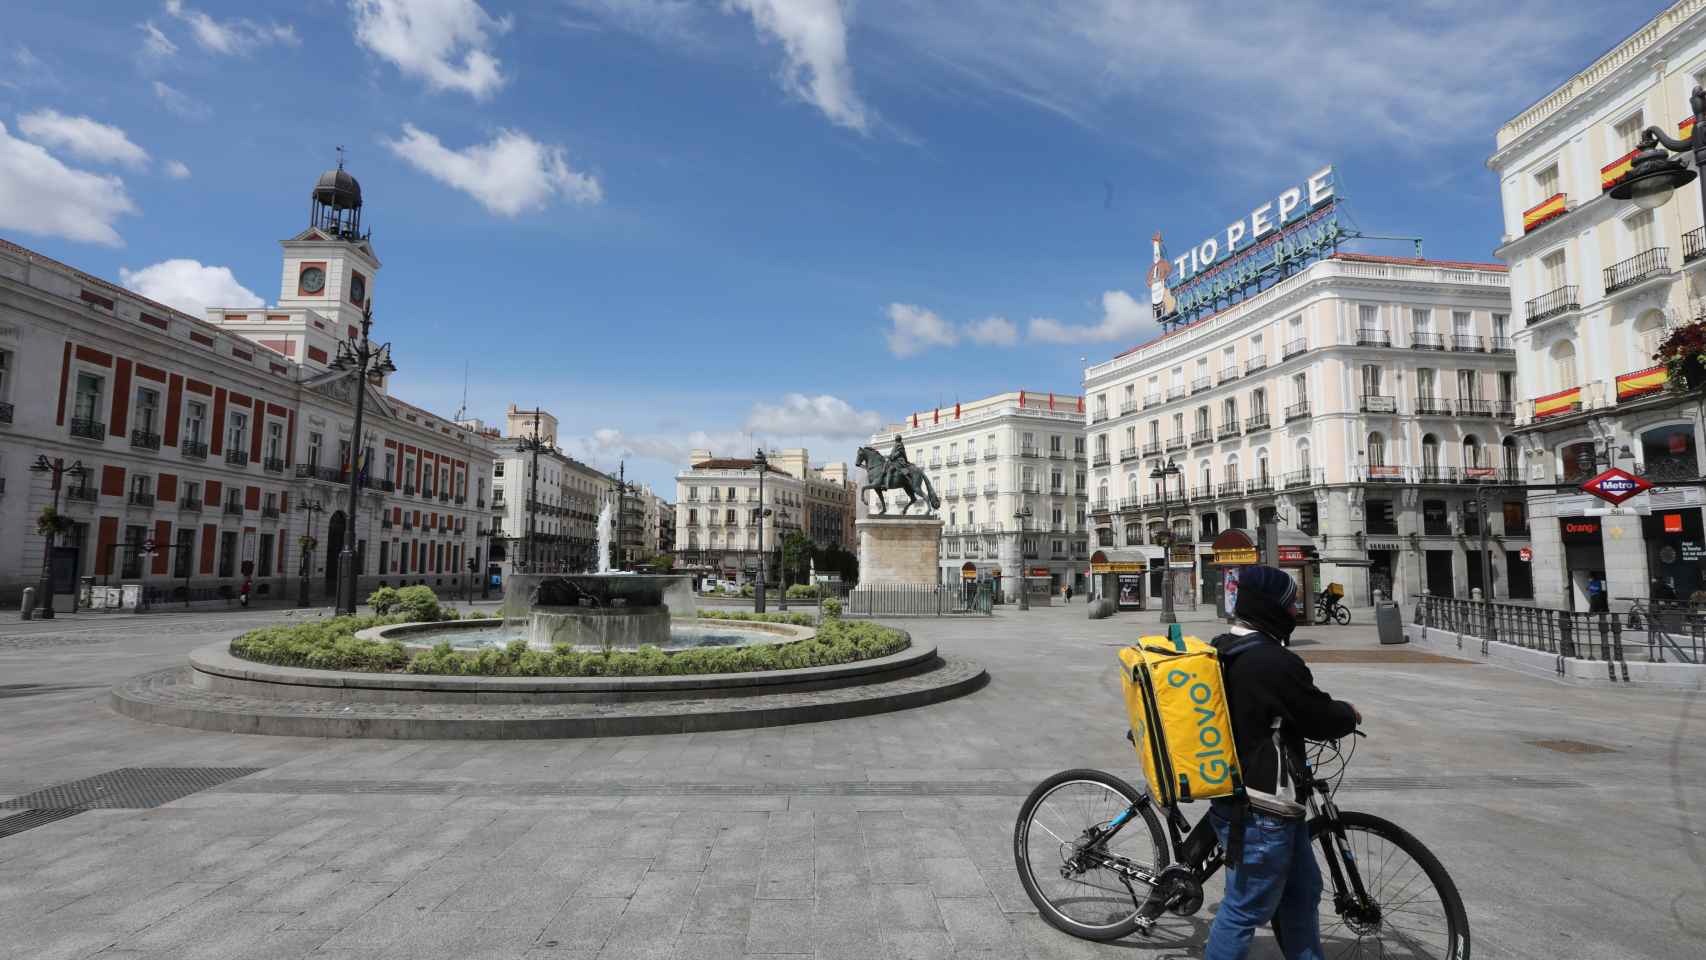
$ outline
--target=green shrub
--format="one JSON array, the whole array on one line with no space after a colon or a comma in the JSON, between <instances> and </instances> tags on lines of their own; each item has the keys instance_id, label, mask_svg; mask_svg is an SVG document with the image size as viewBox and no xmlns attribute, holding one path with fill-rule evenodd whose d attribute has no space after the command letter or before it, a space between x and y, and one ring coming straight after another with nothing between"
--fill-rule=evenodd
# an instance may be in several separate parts
<instances>
[{"instance_id":1,"label":"green shrub","mask_svg":"<svg viewBox=\"0 0 1706 960\"><path fill-rule=\"evenodd\" d=\"M232 640L230 651L238 657L274 665L369 672L402 671L415 674L492 676L628 676L683 675L791 669L844 663L890 655L909 646L905 633L870 622L826 621L811 639L778 644L693 648L670 654L651 646L634 651L578 651L561 643L548 651L531 649L520 639L502 647L456 651L447 641L413 653L397 641L380 642L355 639L355 632L369 627L398 621L398 617L367 616L263 627ZM806 614L755 614L737 610L720 619L802 623L810 620Z\"/></svg>"},{"instance_id":2,"label":"green shrub","mask_svg":"<svg viewBox=\"0 0 1706 960\"><path fill-rule=\"evenodd\" d=\"M755 594L755 588L753 584L743 584L740 588L740 596L744 598L752 598Z\"/></svg>"},{"instance_id":3,"label":"green shrub","mask_svg":"<svg viewBox=\"0 0 1706 960\"><path fill-rule=\"evenodd\" d=\"M395 611L399 602L399 592L394 588L388 586L377 589L371 593L367 601L368 605L372 608L375 614L382 616L388 616Z\"/></svg>"},{"instance_id":4,"label":"green shrub","mask_svg":"<svg viewBox=\"0 0 1706 960\"><path fill-rule=\"evenodd\" d=\"M728 620L752 622L770 622L806 626L812 625L814 621L813 615L802 613L767 612L762 614L743 610L724 610L716 609L699 611L698 616L705 619Z\"/></svg>"},{"instance_id":5,"label":"green shrub","mask_svg":"<svg viewBox=\"0 0 1706 960\"><path fill-rule=\"evenodd\" d=\"M430 587L423 585L417 585L403 588L397 591L396 612L401 615L405 622L434 622L449 618L439 605L438 599Z\"/></svg>"},{"instance_id":6,"label":"green shrub","mask_svg":"<svg viewBox=\"0 0 1706 960\"><path fill-rule=\"evenodd\" d=\"M796 584L788 587L786 593L787 599L815 599L818 594L818 587L813 584Z\"/></svg>"},{"instance_id":7,"label":"green shrub","mask_svg":"<svg viewBox=\"0 0 1706 960\"><path fill-rule=\"evenodd\" d=\"M826 622L833 621L839 621L842 615L843 609L842 602L836 598L827 598L823 601L822 608L823 617Z\"/></svg>"}]
</instances>

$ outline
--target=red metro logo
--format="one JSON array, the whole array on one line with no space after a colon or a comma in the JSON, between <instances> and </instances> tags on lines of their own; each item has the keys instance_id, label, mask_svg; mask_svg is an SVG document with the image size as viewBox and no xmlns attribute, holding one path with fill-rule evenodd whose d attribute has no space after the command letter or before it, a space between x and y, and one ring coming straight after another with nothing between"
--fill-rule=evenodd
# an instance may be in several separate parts
<instances>
[{"instance_id":1,"label":"red metro logo","mask_svg":"<svg viewBox=\"0 0 1706 960\"><path fill-rule=\"evenodd\" d=\"M1581 485L1581 489L1613 505L1618 505L1650 488L1652 484L1645 480L1617 468L1612 468L1592 478Z\"/></svg>"}]
</instances>

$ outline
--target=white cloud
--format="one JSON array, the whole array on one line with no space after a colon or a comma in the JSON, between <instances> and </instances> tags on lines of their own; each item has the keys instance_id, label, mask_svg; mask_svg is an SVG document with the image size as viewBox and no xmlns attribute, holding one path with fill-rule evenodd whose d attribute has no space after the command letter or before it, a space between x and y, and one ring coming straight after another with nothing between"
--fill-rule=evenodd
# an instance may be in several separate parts
<instances>
[{"instance_id":1,"label":"white cloud","mask_svg":"<svg viewBox=\"0 0 1706 960\"><path fill-rule=\"evenodd\" d=\"M1102 298L1103 316L1096 324L1080 325L1066 324L1051 318L1035 318L1030 321L1028 332L1031 339L1045 342L1060 343L1084 343L1134 340L1155 330L1152 309L1146 304L1140 303L1124 290L1105 291Z\"/></svg>"},{"instance_id":2,"label":"white cloud","mask_svg":"<svg viewBox=\"0 0 1706 960\"><path fill-rule=\"evenodd\" d=\"M493 213L513 217L527 211L542 209L556 197L576 203L598 203L602 198L602 189L596 177L570 169L563 147L539 143L522 132L502 129L490 143L474 145L459 151L444 146L435 136L405 123L402 138L384 141L386 146L417 169L446 184L467 193Z\"/></svg>"},{"instance_id":3,"label":"white cloud","mask_svg":"<svg viewBox=\"0 0 1706 960\"><path fill-rule=\"evenodd\" d=\"M18 117L19 132L30 139L45 146L60 148L81 159L102 163L116 163L136 169L145 168L148 162L148 154L129 139L125 132L118 127L102 123L85 116L71 117L50 109L44 109Z\"/></svg>"},{"instance_id":4,"label":"white cloud","mask_svg":"<svg viewBox=\"0 0 1706 960\"><path fill-rule=\"evenodd\" d=\"M163 82L157 80L152 82L152 90L156 97L169 112L184 119L193 120L205 119L211 115L211 109L204 103Z\"/></svg>"},{"instance_id":5,"label":"white cloud","mask_svg":"<svg viewBox=\"0 0 1706 960\"><path fill-rule=\"evenodd\" d=\"M10 52L8 68L0 69L0 88L22 90L32 87L59 89L62 85L50 67L27 46L20 44Z\"/></svg>"},{"instance_id":6,"label":"white cloud","mask_svg":"<svg viewBox=\"0 0 1706 960\"><path fill-rule=\"evenodd\" d=\"M433 89L465 91L479 101L490 97L507 82L489 48L492 36L507 33L513 23L511 17L493 18L474 0L349 0L355 20L355 37L361 45L397 66L403 73L420 77Z\"/></svg>"},{"instance_id":7,"label":"white cloud","mask_svg":"<svg viewBox=\"0 0 1706 960\"><path fill-rule=\"evenodd\" d=\"M143 51L146 56L157 59L162 59L175 55L178 51L177 45L172 41L150 20L138 25L138 29L143 32Z\"/></svg>"},{"instance_id":8,"label":"white cloud","mask_svg":"<svg viewBox=\"0 0 1706 960\"><path fill-rule=\"evenodd\" d=\"M826 394L811 396L791 392L785 396L780 404L755 403L745 425L748 432L763 434L800 435L812 434L829 437L866 437L883 425L883 416L873 411L860 411L842 399Z\"/></svg>"},{"instance_id":9,"label":"white cloud","mask_svg":"<svg viewBox=\"0 0 1706 960\"><path fill-rule=\"evenodd\" d=\"M969 322L964 327L964 337L976 343L992 346L1012 346L1018 343L1019 333L1017 325L1004 317L992 316L982 320Z\"/></svg>"},{"instance_id":10,"label":"white cloud","mask_svg":"<svg viewBox=\"0 0 1706 960\"><path fill-rule=\"evenodd\" d=\"M934 346L956 346L959 340L958 332L935 312L912 304L892 303L885 309L893 327L887 335L887 342L891 353L898 357L910 357Z\"/></svg>"},{"instance_id":11,"label":"white cloud","mask_svg":"<svg viewBox=\"0 0 1706 960\"><path fill-rule=\"evenodd\" d=\"M847 26L843 0L724 0L724 9L743 11L750 15L759 33L781 42L786 60L781 76L784 89L820 109L833 123L862 132L869 130L869 111L854 89L847 51Z\"/></svg>"},{"instance_id":12,"label":"white cloud","mask_svg":"<svg viewBox=\"0 0 1706 960\"><path fill-rule=\"evenodd\" d=\"M121 284L137 293L197 317L203 316L207 307L256 307L265 305L263 299L241 285L228 267L204 265L194 259L170 259L134 271L120 268Z\"/></svg>"},{"instance_id":13,"label":"white cloud","mask_svg":"<svg viewBox=\"0 0 1706 960\"><path fill-rule=\"evenodd\" d=\"M191 176L191 171L185 164L177 160L170 160L165 163L164 172L169 178L178 180L187 179Z\"/></svg>"},{"instance_id":14,"label":"white cloud","mask_svg":"<svg viewBox=\"0 0 1706 960\"><path fill-rule=\"evenodd\" d=\"M113 225L119 216L138 212L119 177L69 168L39 145L11 137L4 124L0 122L0 229L117 247L124 244Z\"/></svg>"},{"instance_id":15,"label":"white cloud","mask_svg":"<svg viewBox=\"0 0 1706 960\"><path fill-rule=\"evenodd\" d=\"M273 22L264 24L241 18L219 21L204 12L188 7L180 0L165 0L164 9L166 13L188 25L199 46L210 52L226 55L245 55L258 49L277 44L295 47L300 41L292 25Z\"/></svg>"}]
</instances>

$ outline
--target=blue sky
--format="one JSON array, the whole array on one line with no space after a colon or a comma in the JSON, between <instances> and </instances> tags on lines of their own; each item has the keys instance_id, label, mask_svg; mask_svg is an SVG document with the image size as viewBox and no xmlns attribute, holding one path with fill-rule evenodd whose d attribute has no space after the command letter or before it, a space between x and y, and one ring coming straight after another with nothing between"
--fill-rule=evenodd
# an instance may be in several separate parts
<instances>
[{"instance_id":1,"label":"blue sky","mask_svg":"<svg viewBox=\"0 0 1706 960\"><path fill-rule=\"evenodd\" d=\"M1011 389L1076 391L1084 358L1104 358L1154 333L1121 292L1143 299L1151 233L1162 230L1177 253L1331 162L1354 220L1368 234L1422 235L1429 257L1487 259L1499 233L1496 185L1484 165L1496 127L1662 10L1658 2L1338 4L1317 0L1271 5L1095 0L250 0L60 0L12 7L0 57L0 235L182 306L278 297L278 241L305 227L309 187L343 144L384 269L374 287L381 334L397 342L397 393L446 414L461 406L466 362L469 414L497 420L509 402L555 409L570 452L673 490L672 476L688 446L809 445L817 459L851 460L856 438L910 410Z\"/></svg>"}]
</instances>

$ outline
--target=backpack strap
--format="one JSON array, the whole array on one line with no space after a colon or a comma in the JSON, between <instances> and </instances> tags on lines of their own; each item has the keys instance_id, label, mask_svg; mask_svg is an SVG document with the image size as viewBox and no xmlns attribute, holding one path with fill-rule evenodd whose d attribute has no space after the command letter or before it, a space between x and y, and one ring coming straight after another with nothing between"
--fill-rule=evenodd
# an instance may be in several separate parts
<instances>
[{"instance_id":1,"label":"backpack strap","mask_svg":"<svg viewBox=\"0 0 1706 960\"><path fill-rule=\"evenodd\" d=\"M1228 838L1226 846L1226 864L1229 871L1242 864L1244 849L1244 832L1250 804L1241 782L1235 784L1234 804L1228 828ZM1261 635L1245 635L1224 650L1217 651L1217 658L1224 669L1238 656L1266 640Z\"/></svg>"}]
</instances>

